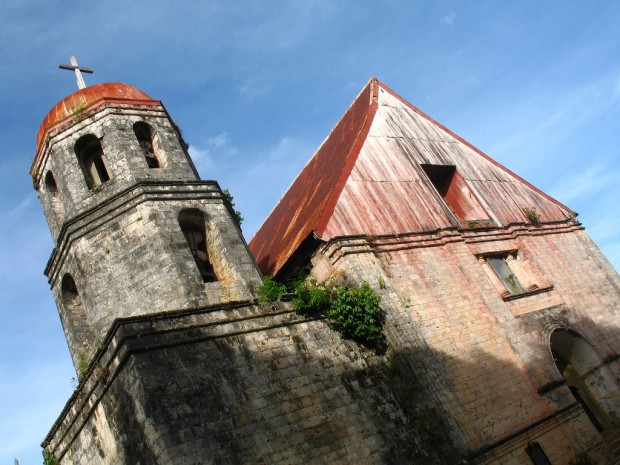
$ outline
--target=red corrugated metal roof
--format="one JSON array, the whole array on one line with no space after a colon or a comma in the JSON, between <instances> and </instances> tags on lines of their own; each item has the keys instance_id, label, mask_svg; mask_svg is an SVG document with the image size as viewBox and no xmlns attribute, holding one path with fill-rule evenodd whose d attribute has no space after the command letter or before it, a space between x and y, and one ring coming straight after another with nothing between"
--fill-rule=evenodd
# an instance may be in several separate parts
<instances>
[{"instance_id":1,"label":"red corrugated metal roof","mask_svg":"<svg viewBox=\"0 0 620 465\"><path fill-rule=\"evenodd\" d=\"M62 125L66 122L75 119L75 115L76 109L82 112L91 110L96 107L105 103L126 103L146 105L160 105L161 102L153 100L150 96L132 86L122 83L104 83L90 86L79 90L69 95L56 104L48 113L44 119L39 129L36 140L37 154L33 166L34 167L39 157L41 146L45 139L46 134L51 130Z\"/></svg>"},{"instance_id":2,"label":"red corrugated metal roof","mask_svg":"<svg viewBox=\"0 0 620 465\"><path fill-rule=\"evenodd\" d=\"M424 163L454 165L461 170L469 187L477 191L499 225L526 221L521 208L531 206L539 208L542 221L561 221L572 215L572 211L516 175L403 99L373 77L362 91L294 182L248 245L264 274L273 276L278 273L311 233L327 241L331 236L368 234L375 235L428 231L455 226L433 189L419 166Z\"/></svg>"},{"instance_id":3,"label":"red corrugated metal roof","mask_svg":"<svg viewBox=\"0 0 620 465\"><path fill-rule=\"evenodd\" d=\"M274 275L309 235L324 228L342 190L362 145L377 107L376 96L378 80L371 79L312 158L301 172L248 245L263 273L270 275Z\"/></svg>"}]
</instances>

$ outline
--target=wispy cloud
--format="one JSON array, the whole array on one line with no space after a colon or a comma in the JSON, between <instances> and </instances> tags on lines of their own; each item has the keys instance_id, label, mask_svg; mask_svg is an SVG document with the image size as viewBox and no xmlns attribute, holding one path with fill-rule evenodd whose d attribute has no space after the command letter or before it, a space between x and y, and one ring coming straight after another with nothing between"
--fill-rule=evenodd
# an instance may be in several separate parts
<instances>
[{"instance_id":1,"label":"wispy cloud","mask_svg":"<svg viewBox=\"0 0 620 465\"><path fill-rule=\"evenodd\" d=\"M268 79L263 77L249 76L238 89L239 95L247 99L252 100L256 100L265 97L270 92L270 87L268 83Z\"/></svg>"},{"instance_id":2,"label":"wispy cloud","mask_svg":"<svg viewBox=\"0 0 620 465\"><path fill-rule=\"evenodd\" d=\"M233 160L237 158L239 152L238 148L232 145L228 132L223 132L207 139L202 146L190 145L189 151L193 161L198 171L203 178L213 179L217 174L227 170L229 166L233 165Z\"/></svg>"},{"instance_id":3,"label":"wispy cloud","mask_svg":"<svg viewBox=\"0 0 620 465\"><path fill-rule=\"evenodd\" d=\"M456 13L455 12L451 12L451 13L441 18L440 23L440 25L451 26L453 26L456 17Z\"/></svg>"},{"instance_id":4,"label":"wispy cloud","mask_svg":"<svg viewBox=\"0 0 620 465\"><path fill-rule=\"evenodd\" d=\"M312 148L308 143L287 135L277 140L274 145L264 150L254 151L242 150L234 142L228 133L224 132L207 139L201 146L190 146L190 153L201 176L206 179L217 179L222 188L229 188L234 197L237 208L242 212L253 212L245 215L246 221L243 226L244 233L248 239L260 225L311 156L316 147ZM256 189L256 186L267 186L271 189Z\"/></svg>"},{"instance_id":5,"label":"wispy cloud","mask_svg":"<svg viewBox=\"0 0 620 465\"><path fill-rule=\"evenodd\" d=\"M34 197L33 195L29 195L24 198L16 205L5 213L7 218L14 218L21 215L25 211L29 211L33 203Z\"/></svg>"},{"instance_id":6,"label":"wispy cloud","mask_svg":"<svg viewBox=\"0 0 620 465\"><path fill-rule=\"evenodd\" d=\"M600 160L585 171L574 173L574 175L569 177L564 176L556 180L556 184L551 191L551 195L565 203L570 203L584 197L586 195L590 196L601 191L605 191L610 187L615 185L620 175L620 171L617 167L608 165Z\"/></svg>"},{"instance_id":7,"label":"wispy cloud","mask_svg":"<svg viewBox=\"0 0 620 465\"><path fill-rule=\"evenodd\" d=\"M569 139L582 132L580 128L601 117L614 105L620 91L620 81L615 71L596 80L550 92L548 88L541 87L539 91L529 92L526 99L514 98L516 103L510 108L513 132L509 135L499 137L497 143L489 149L491 154L500 154L518 151L526 140L529 147L537 147L538 153L548 153L553 152L556 145ZM498 128L499 135L507 128Z\"/></svg>"}]
</instances>

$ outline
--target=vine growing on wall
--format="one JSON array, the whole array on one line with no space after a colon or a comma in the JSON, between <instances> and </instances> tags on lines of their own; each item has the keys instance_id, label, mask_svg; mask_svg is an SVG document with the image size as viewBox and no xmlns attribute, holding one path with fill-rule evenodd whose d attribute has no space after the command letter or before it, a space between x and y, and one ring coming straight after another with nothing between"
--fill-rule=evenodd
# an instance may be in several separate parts
<instances>
[{"instance_id":1,"label":"vine growing on wall","mask_svg":"<svg viewBox=\"0 0 620 465\"><path fill-rule=\"evenodd\" d=\"M47 450L43 450L43 465L57 465L58 463L55 457L51 452Z\"/></svg>"}]
</instances>

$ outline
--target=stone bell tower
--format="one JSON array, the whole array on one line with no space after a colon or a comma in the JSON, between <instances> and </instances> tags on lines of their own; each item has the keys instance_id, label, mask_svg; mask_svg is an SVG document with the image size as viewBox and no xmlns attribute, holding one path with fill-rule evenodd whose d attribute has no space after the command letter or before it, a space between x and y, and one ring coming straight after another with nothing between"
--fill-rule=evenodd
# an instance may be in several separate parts
<instances>
[{"instance_id":1,"label":"stone bell tower","mask_svg":"<svg viewBox=\"0 0 620 465\"><path fill-rule=\"evenodd\" d=\"M160 101L154 100L140 90L122 83L106 83L83 88L61 100L46 116L38 132L36 157L31 171L55 244L45 272L52 288L73 360L78 372L88 365L115 320L124 318L253 299L253 290L260 284L260 276L217 182L200 180L179 131Z\"/></svg>"}]
</instances>

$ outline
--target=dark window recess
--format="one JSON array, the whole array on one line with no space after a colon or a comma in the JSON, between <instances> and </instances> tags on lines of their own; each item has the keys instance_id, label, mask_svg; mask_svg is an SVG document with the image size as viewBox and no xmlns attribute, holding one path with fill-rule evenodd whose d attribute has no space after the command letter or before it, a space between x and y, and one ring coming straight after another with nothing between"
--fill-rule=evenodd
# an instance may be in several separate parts
<instances>
[{"instance_id":1,"label":"dark window recess","mask_svg":"<svg viewBox=\"0 0 620 465\"><path fill-rule=\"evenodd\" d=\"M149 168L160 168L160 163L155 153L153 132L151 127L147 124L143 122L138 122L134 124L133 129Z\"/></svg>"},{"instance_id":2,"label":"dark window recess","mask_svg":"<svg viewBox=\"0 0 620 465\"><path fill-rule=\"evenodd\" d=\"M458 172L454 166L448 165L421 165L422 168L433 186L459 221L465 222L474 221L489 222L489 216L471 190L466 182Z\"/></svg>"},{"instance_id":3,"label":"dark window recess","mask_svg":"<svg viewBox=\"0 0 620 465\"><path fill-rule=\"evenodd\" d=\"M46 175L45 176L44 181L46 188L47 191L53 194L57 194L57 185L54 177L51 171L47 171Z\"/></svg>"},{"instance_id":4,"label":"dark window recess","mask_svg":"<svg viewBox=\"0 0 620 465\"><path fill-rule=\"evenodd\" d=\"M61 284L61 294L63 311L61 313L63 320L63 325L68 336L68 341L73 350L75 356L74 349L79 348L83 349L86 343L88 345L90 330L86 312L75 282L70 274L65 274L62 279Z\"/></svg>"},{"instance_id":5,"label":"dark window recess","mask_svg":"<svg viewBox=\"0 0 620 465\"><path fill-rule=\"evenodd\" d=\"M551 465L551 463L546 455L544 451L538 442L530 442L526 448L526 452L534 465Z\"/></svg>"},{"instance_id":6,"label":"dark window recess","mask_svg":"<svg viewBox=\"0 0 620 465\"><path fill-rule=\"evenodd\" d=\"M107 162L99 139L95 136L91 134L82 137L76 142L75 151L81 166L87 185L91 189L100 185L110 180Z\"/></svg>"},{"instance_id":7,"label":"dark window recess","mask_svg":"<svg viewBox=\"0 0 620 465\"><path fill-rule=\"evenodd\" d=\"M213 282L217 281L217 277L215 273L208 254L206 235L206 220L203 213L199 210L192 209L182 211L179 215L179 223L193 257L204 282Z\"/></svg>"},{"instance_id":8,"label":"dark window recess","mask_svg":"<svg viewBox=\"0 0 620 465\"><path fill-rule=\"evenodd\" d=\"M510 294L514 295L523 293L525 291L516 275L506 261L506 257L500 256L487 256L486 260L497 275L502 283Z\"/></svg>"}]
</instances>

